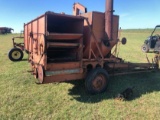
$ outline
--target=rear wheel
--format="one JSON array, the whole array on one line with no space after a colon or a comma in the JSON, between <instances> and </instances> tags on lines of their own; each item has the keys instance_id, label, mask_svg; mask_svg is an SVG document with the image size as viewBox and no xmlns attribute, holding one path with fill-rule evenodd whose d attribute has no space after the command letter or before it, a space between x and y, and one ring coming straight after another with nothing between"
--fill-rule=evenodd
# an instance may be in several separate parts
<instances>
[{"instance_id":1,"label":"rear wheel","mask_svg":"<svg viewBox=\"0 0 160 120\"><path fill-rule=\"evenodd\" d=\"M11 61L18 61L22 60L23 56L24 55L22 50L18 48L13 48L9 51L8 56Z\"/></svg>"},{"instance_id":2,"label":"rear wheel","mask_svg":"<svg viewBox=\"0 0 160 120\"><path fill-rule=\"evenodd\" d=\"M109 79L109 76L107 72L105 72L107 71L101 68L97 68L95 69L94 69L88 74L86 79L85 81L85 85L86 89L89 94L96 94L104 92L107 88Z\"/></svg>"},{"instance_id":3,"label":"rear wheel","mask_svg":"<svg viewBox=\"0 0 160 120\"><path fill-rule=\"evenodd\" d=\"M141 48L142 52L146 52L145 53L149 52L149 47L145 44L143 44Z\"/></svg>"}]
</instances>

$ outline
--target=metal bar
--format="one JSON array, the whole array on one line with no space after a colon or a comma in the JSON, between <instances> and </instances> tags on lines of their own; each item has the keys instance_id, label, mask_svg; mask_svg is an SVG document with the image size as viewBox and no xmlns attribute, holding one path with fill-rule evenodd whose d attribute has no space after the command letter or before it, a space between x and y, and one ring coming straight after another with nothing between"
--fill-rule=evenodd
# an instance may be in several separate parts
<instances>
[{"instance_id":1,"label":"metal bar","mask_svg":"<svg viewBox=\"0 0 160 120\"><path fill-rule=\"evenodd\" d=\"M91 52L95 58L96 59L97 58L96 55L95 55L93 50L91 48Z\"/></svg>"},{"instance_id":2,"label":"metal bar","mask_svg":"<svg viewBox=\"0 0 160 120\"><path fill-rule=\"evenodd\" d=\"M81 73L82 73L83 70L80 68L76 69L69 69L65 70L51 71L45 71L45 75L48 76L59 75L68 74Z\"/></svg>"},{"instance_id":3,"label":"metal bar","mask_svg":"<svg viewBox=\"0 0 160 120\"><path fill-rule=\"evenodd\" d=\"M82 34L78 34L72 33L74 34L68 33L49 33L49 35L47 35L47 39L49 39L56 40L54 39L59 40L66 40L70 39L71 40L79 39L84 35Z\"/></svg>"},{"instance_id":4,"label":"metal bar","mask_svg":"<svg viewBox=\"0 0 160 120\"><path fill-rule=\"evenodd\" d=\"M130 72L119 73L109 74L111 76L115 76L122 75L133 74L140 73L151 72L155 70L145 70L147 71L142 71Z\"/></svg>"},{"instance_id":5,"label":"metal bar","mask_svg":"<svg viewBox=\"0 0 160 120\"><path fill-rule=\"evenodd\" d=\"M37 34L37 42L36 40L37 44L37 48L39 49L38 43L39 45L39 40L40 36ZM37 33L39 33L39 18L37 21ZM37 50L37 54L39 55L39 50Z\"/></svg>"},{"instance_id":6,"label":"metal bar","mask_svg":"<svg viewBox=\"0 0 160 120\"><path fill-rule=\"evenodd\" d=\"M146 53L146 58L148 62L149 64L150 62Z\"/></svg>"},{"instance_id":7,"label":"metal bar","mask_svg":"<svg viewBox=\"0 0 160 120\"><path fill-rule=\"evenodd\" d=\"M154 64L152 65L153 64L143 63L110 63L108 64L112 69L115 64L115 68L125 68L132 69L130 68L138 69L142 69L146 68L147 69L153 66ZM156 65L157 64L155 64L155 65Z\"/></svg>"},{"instance_id":8,"label":"metal bar","mask_svg":"<svg viewBox=\"0 0 160 120\"><path fill-rule=\"evenodd\" d=\"M67 43L53 42L47 42L47 46L52 47L77 47L81 44L77 43Z\"/></svg>"},{"instance_id":9,"label":"metal bar","mask_svg":"<svg viewBox=\"0 0 160 120\"><path fill-rule=\"evenodd\" d=\"M78 51L79 56L78 54L80 62L80 67L82 67L83 63L82 58L83 60L83 37L81 37L80 42L79 51L78 49L79 53Z\"/></svg>"}]
</instances>

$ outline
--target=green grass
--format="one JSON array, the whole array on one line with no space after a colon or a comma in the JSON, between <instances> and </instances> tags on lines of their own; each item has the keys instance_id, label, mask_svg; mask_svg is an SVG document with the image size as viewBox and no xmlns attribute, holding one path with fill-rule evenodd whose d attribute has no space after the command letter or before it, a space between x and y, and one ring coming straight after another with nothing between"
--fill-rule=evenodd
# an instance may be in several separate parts
<instances>
[{"instance_id":1,"label":"green grass","mask_svg":"<svg viewBox=\"0 0 160 120\"><path fill-rule=\"evenodd\" d=\"M120 76L114 77L110 77L110 83L106 92L102 94L92 96L87 94L86 93L84 87L84 81L76 81L70 82L58 83L39 85L35 84L35 80L33 76L26 71L30 70L30 66L26 60L28 56L25 54L23 61L19 62L12 62L9 60L7 55L9 50L12 48L12 43L11 38L16 35L8 34L10 35L0 35L0 97L0 119L8 120L9 119L25 120L32 119L39 119L43 120L54 119L81 119L88 120L92 119L97 120L104 120L108 119L123 120L141 119L148 120L159 120L160 114L160 79L159 72L148 73L127 75ZM136 62L147 62L145 57L145 53L141 53L141 46L146 38L146 37L150 35L151 30L125 30L121 32L121 37L125 36L129 40L125 46L121 45L120 50L119 57L121 57L127 61ZM117 94L122 91L129 86L135 86L134 90L134 94L130 101L119 101L114 99ZM150 61L153 55L154 54L148 54Z\"/></svg>"}]
</instances>

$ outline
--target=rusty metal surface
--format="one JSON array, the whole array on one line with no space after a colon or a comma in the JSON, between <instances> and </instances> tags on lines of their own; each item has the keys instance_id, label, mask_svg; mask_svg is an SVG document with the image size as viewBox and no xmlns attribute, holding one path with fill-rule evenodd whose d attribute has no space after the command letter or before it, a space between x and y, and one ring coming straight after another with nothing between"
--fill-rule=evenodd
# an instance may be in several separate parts
<instances>
[{"instance_id":1,"label":"rusty metal surface","mask_svg":"<svg viewBox=\"0 0 160 120\"><path fill-rule=\"evenodd\" d=\"M82 73L83 69L82 71L82 68L79 68L75 69L69 69L65 70L53 71L45 71L45 75L48 76L59 75L72 74L78 73Z\"/></svg>"},{"instance_id":2,"label":"rusty metal surface","mask_svg":"<svg viewBox=\"0 0 160 120\"><path fill-rule=\"evenodd\" d=\"M87 13L87 8L81 4L79 3L74 3L73 6L73 15L80 15L81 14L80 11L84 13Z\"/></svg>"},{"instance_id":3,"label":"rusty metal surface","mask_svg":"<svg viewBox=\"0 0 160 120\"><path fill-rule=\"evenodd\" d=\"M59 82L68 81L77 80L81 80L85 77L85 73L82 73L78 74L72 74L60 75L48 76L44 78L44 82L42 83L46 83Z\"/></svg>"},{"instance_id":4,"label":"rusty metal surface","mask_svg":"<svg viewBox=\"0 0 160 120\"><path fill-rule=\"evenodd\" d=\"M15 39L19 38L17 39L24 39L24 37L13 37L12 40L13 44L13 48L19 47L17 48L20 48L23 52L24 48L24 43L22 43L24 42L20 43L15 42Z\"/></svg>"},{"instance_id":5,"label":"rusty metal surface","mask_svg":"<svg viewBox=\"0 0 160 120\"><path fill-rule=\"evenodd\" d=\"M51 42L47 42L47 46L50 47L58 47L56 48L61 47L59 48L63 47L67 48L66 47L68 48L73 47L78 47L79 45L79 43L64 43L58 42L60 43L56 42L56 43Z\"/></svg>"},{"instance_id":6,"label":"rusty metal surface","mask_svg":"<svg viewBox=\"0 0 160 120\"><path fill-rule=\"evenodd\" d=\"M33 21L26 24L24 24L24 41L25 49L29 51L29 52L33 52L33 43L35 40L36 39L44 39L45 29L45 15L43 15L38 18L34 20ZM31 38L30 33L31 35L31 31L33 34L33 38ZM34 37L34 41L33 39Z\"/></svg>"},{"instance_id":7,"label":"rusty metal surface","mask_svg":"<svg viewBox=\"0 0 160 120\"><path fill-rule=\"evenodd\" d=\"M103 13L95 12L90 12L92 13L87 13L83 15L83 14L81 15L85 17L88 16L88 17L85 21L84 25L86 32L84 32L84 45L85 43L84 52L84 58L88 58L89 59L101 56L101 58L103 58L103 54L102 54L100 46L101 41L101 38L105 37L104 36L104 31L103 33L104 25L104 15ZM91 50L93 50L95 55L95 56L91 54ZM99 52L96 52L97 51Z\"/></svg>"},{"instance_id":8,"label":"rusty metal surface","mask_svg":"<svg viewBox=\"0 0 160 120\"><path fill-rule=\"evenodd\" d=\"M39 17L24 25L25 33L24 32L25 48L30 51L29 52L29 60L31 64L33 72L34 75L38 77L40 83L45 83L46 78L46 76L48 81L48 76L53 76L67 74L83 73L82 65L83 51L83 32L84 18L80 16L74 16L62 14L59 14L51 12L46 12L45 14ZM64 80L67 78L61 77L60 81Z\"/></svg>"},{"instance_id":9,"label":"rusty metal surface","mask_svg":"<svg viewBox=\"0 0 160 120\"><path fill-rule=\"evenodd\" d=\"M47 64L47 70L49 71L53 71L56 70L54 71L60 70L73 69L80 68L81 66L79 62L70 62L64 63L66 62L62 62L58 63L51 63Z\"/></svg>"},{"instance_id":10,"label":"rusty metal surface","mask_svg":"<svg viewBox=\"0 0 160 120\"><path fill-rule=\"evenodd\" d=\"M67 39L72 40L73 40L81 38L83 35L84 34L78 34L64 33L60 34L62 33L49 33L49 35L47 35L47 39L56 40L69 40Z\"/></svg>"},{"instance_id":11,"label":"rusty metal surface","mask_svg":"<svg viewBox=\"0 0 160 120\"><path fill-rule=\"evenodd\" d=\"M92 85L94 88L95 89L99 91L104 87L105 87L105 86L107 82L105 76L102 74L100 74L94 78Z\"/></svg>"},{"instance_id":12,"label":"rusty metal surface","mask_svg":"<svg viewBox=\"0 0 160 120\"><path fill-rule=\"evenodd\" d=\"M113 25L114 23L112 30L112 41L110 41L109 40L108 37L105 36L104 27L106 23L105 19L105 15L104 13L96 12L92 12L84 14L83 14L80 16L89 17L87 18L88 24L86 21L84 24L84 45L85 43L84 52L84 58L92 59L96 57L100 57L102 58L110 53L111 50L118 41L118 31L119 21L119 17L114 15L113 18ZM105 40L109 41L110 46L106 46L103 41L104 40ZM94 53L91 53L92 49ZM98 44L99 48L97 46ZM97 49L101 48L100 49L100 50ZM106 34L108 34L107 32ZM93 27L90 27L91 26Z\"/></svg>"},{"instance_id":13,"label":"rusty metal surface","mask_svg":"<svg viewBox=\"0 0 160 120\"><path fill-rule=\"evenodd\" d=\"M112 32L113 28L113 11L114 13L113 6L113 0L106 0L106 4L105 17L105 32L107 33L109 40L112 40L113 38L112 34L113 30Z\"/></svg>"}]
</instances>

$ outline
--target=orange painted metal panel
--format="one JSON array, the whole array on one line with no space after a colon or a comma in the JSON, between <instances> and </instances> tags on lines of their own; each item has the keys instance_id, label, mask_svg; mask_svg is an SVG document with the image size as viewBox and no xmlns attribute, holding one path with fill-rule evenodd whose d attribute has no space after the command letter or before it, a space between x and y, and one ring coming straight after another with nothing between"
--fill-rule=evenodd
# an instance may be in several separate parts
<instances>
[{"instance_id":1,"label":"orange painted metal panel","mask_svg":"<svg viewBox=\"0 0 160 120\"><path fill-rule=\"evenodd\" d=\"M59 63L51 63L47 64L47 69L48 71L59 70L71 69L80 68L81 66L79 62L63 62Z\"/></svg>"},{"instance_id":2,"label":"orange painted metal panel","mask_svg":"<svg viewBox=\"0 0 160 120\"><path fill-rule=\"evenodd\" d=\"M38 19L38 33L45 34L45 26L46 28L45 21L45 16L44 16Z\"/></svg>"},{"instance_id":3,"label":"orange painted metal panel","mask_svg":"<svg viewBox=\"0 0 160 120\"><path fill-rule=\"evenodd\" d=\"M43 83L47 83L58 82L67 81L76 80L80 80L84 78L85 76L85 74L68 74L64 75L58 75L45 77Z\"/></svg>"}]
</instances>

